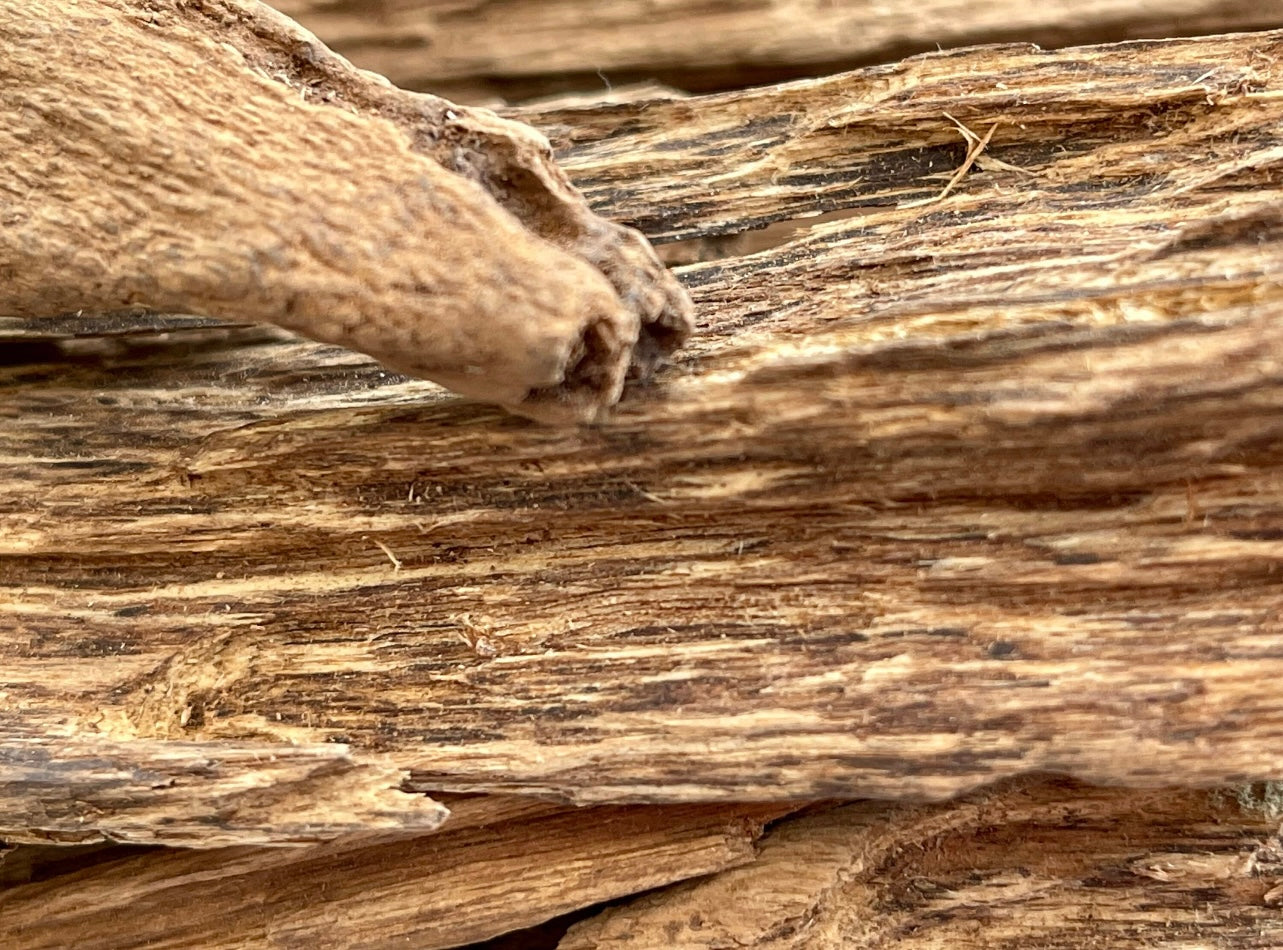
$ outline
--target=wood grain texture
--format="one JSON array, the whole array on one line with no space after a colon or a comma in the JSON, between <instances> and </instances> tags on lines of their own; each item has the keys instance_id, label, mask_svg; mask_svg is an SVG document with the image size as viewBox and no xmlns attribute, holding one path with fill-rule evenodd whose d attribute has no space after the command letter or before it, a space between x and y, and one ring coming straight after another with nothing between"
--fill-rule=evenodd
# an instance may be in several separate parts
<instances>
[{"instance_id":1,"label":"wood grain texture","mask_svg":"<svg viewBox=\"0 0 1283 950\"><path fill-rule=\"evenodd\" d=\"M584 811L554 807L520 820L444 830L430 836L349 835L310 849L228 848L210 851L153 850L0 891L0 945L30 950L81 947L91 950L198 948L206 950L332 946L355 948L413 947L430 950L486 939L578 908L752 861L763 822L782 813L780 806L601 807Z\"/></svg>"},{"instance_id":2,"label":"wood grain texture","mask_svg":"<svg viewBox=\"0 0 1283 950\"><path fill-rule=\"evenodd\" d=\"M131 844L212 847L240 844L306 844L357 831L435 829L449 814L441 804L401 788L408 777L402 771L368 760L354 763L340 744L282 746L278 743L114 742L90 736L64 739L7 736L0 750L0 809L7 841L71 843L106 840Z\"/></svg>"},{"instance_id":3,"label":"wood grain texture","mask_svg":"<svg viewBox=\"0 0 1283 950\"><path fill-rule=\"evenodd\" d=\"M594 217L549 159L548 144L530 129L430 97L415 97L353 68L284 17L252 1L183 2L107 0L18 2L0 4L0 298L0 315L36 318L109 313L137 308L283 326L318 340L358 349L399 370L548 421L586 421L617 400L628 372L644 373L687 334L689 303L639 236Z\"/></svg>"},{"instance_id":4,"label":"wood grain texture","mask_svg":"<svg viewBox=\"0 0 1283 950\"><path fill-rule=\"evenodd\" d=\"M714 97L534 113L593 202L704 260L679 271L698 303L703 333L677 365L597 428L550 432L388 375L352 355L252 330L149 331L112 338L12 337L0 386L0 584L5 589L0 746L56 730L118 742L345 743L349 753L410 770L408 789L548 793L579 802L944 797L1014 774L1046 769L1136 786L1235 782L1283 775L1283 614L1283 199L1279 33L1043 53L1016 46L935 55L830 79ZM949 196L936 199L972 147L949 116L991 140ZM726 243L754 227L775 227L778 244L738 257ZM40 785L19 782L15 794L39 804Z\"/></svg>"},{"instance_id":5,"label":"wood grain texture","mask_svg":"<svg viewBox=\"0 0 1283 950\"><path fill-rule=\"evenodd\" d=\"M768 81L889 60L936 49L1018 39L1054 46L1283 27L1283 11L1277 3L1242 0L1093 0L1089 3L963 2L959 0L847 0L838 4L807 0L625 0L605 4L564 0L282 0L277 4L359 63L399 82L451 95L503 95L521 97L557 88L602 91L612 82L659 78L696 91Z\"/></svg>"},{"instance_id":6,"label":"wood grain texture","mask_svg":"<svg viewBox=\"0 0 1283 950\"><path fill-rule=\"evenodd\" d=\"M1172 789L1147 792L1086 788L1062 781L1020 782L945 806L908 808L865 802L779 823L765 838L755 863L624 903L573 927L558 950L622 950L628 948L795 950L890 947L900 950L986 950L1166 947L1203 950L1277 947L1283 940L1283 843L1278 834L1278 815L1244 795L1245 809L1233 795Z\"/></svg>"}]
</instances>

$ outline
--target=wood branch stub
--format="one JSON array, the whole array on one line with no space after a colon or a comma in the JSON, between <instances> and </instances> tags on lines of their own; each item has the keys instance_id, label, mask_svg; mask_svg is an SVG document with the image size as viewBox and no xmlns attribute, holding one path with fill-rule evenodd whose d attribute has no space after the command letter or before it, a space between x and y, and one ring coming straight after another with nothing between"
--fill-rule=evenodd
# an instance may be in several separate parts
<instances>
[{"instance_id":1,"label":"wood branch stub","mask_svg":"<svg viewBox=\"0 0 1283 950\"><path fill-rule=\"evenodd\" d=\"M623 903L571 928L558 950L744 948L754 950L827 950L834 947L894 946L906 950L1006 950L1017 947L1068 950L1088 946L1135 950L1160 946L1234 950L1276 947L1283 939L1283 846L1276 813L1240 807L1235 793L1224 791L1092 789L1056 781L1022 782L941 807L897 807L867 802L781 822L763 839L759 859L751 865Z\"/></svg>"},{"instance_id":2,"label":"wood branch stub","mask_svg":"<svg viewBox=\"0 0 1283 950\"><path fill-rule=\"evenodd\" d=\"M0 178L0 316L37 318L138 308L282 325L318 340L361 350L400 370L541 419L589 420L618 399L628 369L643 373L682 341L689 328L688 302L639 236L595 218L551 162L546 141L515 123L400 91L350 66L288 20L251 0L136 4L118 0L31 3L0 3Z\"/></svg>"},{"instance_id":3,"label":"wood branch stub","mask_svg":"<svg viewBox=\"0 0 1283 950\"><path fill-rule=\"evenodd\" d=\"M651 235L711 242L761 224L798 228L758 254L704 261L680 271L699 304L704 331L679 364L595 429L550 432L391 378L348 355L292 340L210 330L83 340L22 338L29 349L0 375L0 583L5 590L0 738L97 729L114 741L334 742L410 770L415 790L548 792L578 801L948 796L1010 775L1045 769L1138 786L1221 783L1283 776L1283 628L1283 156L1280 33L1046 53L1020 48L966 50L825 80L692 101L550 110L539 119L600 209L645 220ZM969 152L952 116L981 136L1001 122L976 166L945 200L932 202Z\"/></svg>"},{"instance_id":4,"label":"wood branch stub","mask_svg":"<svg viewBox=\"0 0 1283 950\"><path fill-rule=\"evenodd\" d=\"M162 849L0 891L0 944L32 950L73 946L94 950L167 947L205 950L320 946L445 948L489 938L582 907L750 862L764 822L787 811L779 806L602 807L588 810L554 808L537 817L422 836L351 835L308 849L233 848L192 852Z\"/></svg>"}]
</instances>

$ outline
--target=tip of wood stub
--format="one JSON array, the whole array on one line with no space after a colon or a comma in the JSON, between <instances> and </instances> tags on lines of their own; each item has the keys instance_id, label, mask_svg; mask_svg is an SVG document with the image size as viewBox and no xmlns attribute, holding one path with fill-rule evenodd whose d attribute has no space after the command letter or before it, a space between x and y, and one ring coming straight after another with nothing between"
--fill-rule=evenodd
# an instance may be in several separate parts
<instances>
[{"instance_id":1,"label":"tip of wood stub","mask_svg":"<svg viewBox=\"0 0 1283 950\"><path fill-rule=\"evenodd\" d=\"M635 332L624 334L617 319L603 318L587 323L569 353L561 381L555 385L534 389L519 403L505 406L512 411L540 422L559 424L591 423L603 419L620 399L627 380L645 380L655 373L691 337L693 306L686 292L671 274L665 273L647 312L643 314Z\"/></svg>"}]
</instances>

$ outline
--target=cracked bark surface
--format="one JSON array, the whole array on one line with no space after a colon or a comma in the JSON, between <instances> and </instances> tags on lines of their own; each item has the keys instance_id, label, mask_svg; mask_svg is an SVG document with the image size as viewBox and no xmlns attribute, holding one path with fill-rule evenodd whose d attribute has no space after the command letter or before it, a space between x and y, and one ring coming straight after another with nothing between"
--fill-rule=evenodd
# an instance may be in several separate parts
<instances>
[{"instance_id":1,"label":"cracked bark surface","mask_svg":"<svg viewBox=\"0 0 1283 950\"><path fill-rule=\"evenodd\" d=\"M357 70L285 17L253 1L20 3L0 4L0 151L4 156L0 205L0 314L11 317L57 317L105 314L136 308L278 324L316 339L359 349L396 369L543 420L593 419L617 400L627 374L645 375L689 333L689 301L639 234L596 217L553 163L547 143L535 131L485 112L398 90L379 77Z\"/></svg>"}]
</instances>

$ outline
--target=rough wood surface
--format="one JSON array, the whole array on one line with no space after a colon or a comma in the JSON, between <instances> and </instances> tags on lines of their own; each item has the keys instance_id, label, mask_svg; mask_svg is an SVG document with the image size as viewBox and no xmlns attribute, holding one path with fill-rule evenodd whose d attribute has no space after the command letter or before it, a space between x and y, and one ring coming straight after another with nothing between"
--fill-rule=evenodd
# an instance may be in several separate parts
<instances>
[{"instance_id":1,"label":"rough wood surface","mask_svg":"<svg viewBox=\"0 0 1283 950\"><path fill-rule=\"evenodd\" d=\"M4 0L0 13L0 315L38 317L144 309L280 324L313 338L359 349L399 371L436 380L466 394L548 420L589 420L617 400L630 366L644 372L686 336L689 303L638 236L594 217L549 159L546 141L516 123L394 89L379 77L359 72L280 15L251 1Z\"/></svg>"},{"instance_id":2,"label":"rough wood surface","mask_svg":"<svg viewBox=\"0 0 1283 950\"><path fill-rule=\"evenodd\" d=\"M0 814L6 840L65 842L108 840L124 843L208 847L236 844L302 844L354 831L432 829L443 823L448 810L432 800L400 789L408 777L403 771L368 760L355 764L340 744L287 745L241 741L230 746L218 743L142 741L118 743L91 734L67 739L7 735L0 747Z\"/></svg>"},{"instance_id":3,"label":"rough wood surface","mask_svg":"<svg viewBox=\"0 0 1283 950\"><path fill-rule=\"evenodd\" d=\"M820 950L885 947L901 950L1077 950L1084 947L1144 950L1155 947L1193 950L1273 948L1283 944L1283 839L1279 838L1277 800L1187 790L1130 791L1075 787L1071 782L1023 782L946 806L902 808L867 802L781 822L764 838L759 858L751 865L624 903L573 927L558 950L698 950Z\"/></svg>"},{"instance_id":4,"label":"rough wood surface","mask_svg":"<svg viewBox=\"0 0 1283 950\"><path fill-rule=\"evenodd\" d=\"M87 950L335 947L354 948L412 947L429 950L483 940L578 908L751 862L763 822L787 809L745 805L738 806L600 807L584 811L546 806L544 813L454 830L454 820L438 834L423 836L351 835L308 849L231 848L209 851L153 850L0 891L0 946L33 950L75 947Z\"/></svg>"},{"instance_id":5,"label":"rough wood surface","mask_svg":"<svg viewBox=\"0 0 1283 950\"><path fill-rule=\"evenodd\" d=\"M5 588L0 747L54 732L118 742L345 743L353 763L368 757L411 771L408 789L548 792L579 801L944 796L1039 768L1143 786L1224 782L1282 775L1283 429L1283 100L1278 91L1283 35L1266 34L1042 53L1020 46L940 54L830 79L715 97L551 111L537 117L596 206L709 259L749 226L783 228L778 246L682 268L704 326L680 364L597 428L550 432L392 377L350 355L255 330L140 333L111 340L14 337L0 384L0 584ZM4 820L25 832L67 830L42 809L43 786L23 780L9 793L30 804Z\"/></svg>"},{"instance_id":6,"label":"rough wood surface","mask_svg":"<svg viewBox=\"0 0 1283 950\"><path fill-rule=\"evenodd\" d=\"M617 0L608 4L572 0L281 0L278 5L360 64L397 81L446 94L523 96L556 88L606 89L612 81L661 78L694 90L742 85L845 64L847 68L946 47L1018 39L1054 45L1283 27L1283 11L1277 3L1254 0L1095 0L1089 3L1026 3L1010 0L978 4L955 0L849 0L837 4L807 0Z\"/></svg>"}]
</instances>

